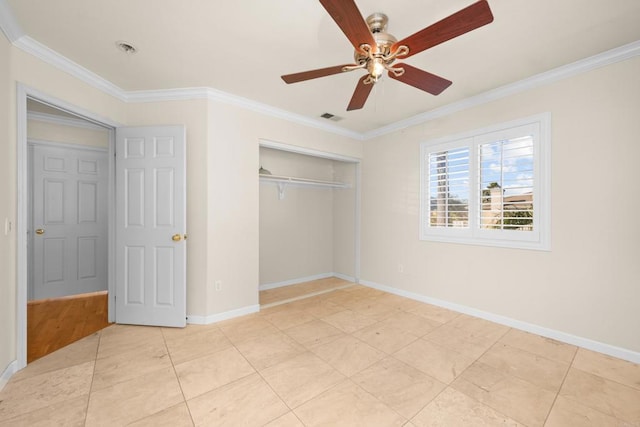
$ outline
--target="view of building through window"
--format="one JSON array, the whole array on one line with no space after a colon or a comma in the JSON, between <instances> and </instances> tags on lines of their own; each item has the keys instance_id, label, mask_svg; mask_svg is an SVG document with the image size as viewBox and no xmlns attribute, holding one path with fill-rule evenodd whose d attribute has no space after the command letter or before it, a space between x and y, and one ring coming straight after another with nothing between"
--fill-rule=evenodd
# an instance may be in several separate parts
<instances>
[{"instance_id":1,"label":"view of building through window","mask_svg":"<svg viewBox=\"0 0 640 427\"><path fill-rule=\"evenodd\" d=\"M478 145L479 200L478 223L480 228L531 231L533 227L533 182L534 166L533 139L530 135L517 138L502 140ZM435 227L453 227L464 228L469 227L470 157L470 147L461 147L450 150L430 153L429 158L430 212L430 226Z\"/></svg>"},{"instance_id":2,"label":"view of building through window","mask_svg":"<svg viewBox=\"0 0 640 427\"><path fill-rule=\"evenodd\" d=\"M550 240L550 114L544 113L539 115L494 125L481 129L421 143L421 175L420 238L423 240L492 246L548 250Z\"/></svg>"},{"instance_id":3,"label":"view of building through window","mask_svg":"<svg viewBox=\"0 0 640 427\"><path fill-rule=\"evenodd\" d=\"M442 227L468 227L469 219L469 147L463 147L452 150L431 153L429 158L430 170L429 178L431 199L430 216L431 226Z\"/></svg>"},{"instance_id":4,"label":"view of building through window","mask_svg":"<svg viewBox=\"0 0 640 427\"><path fill-rule=\"evenodd\" d=\"M494 142L480 145L479 150L480 197L481 203L479 227L483 228L531 231L533 227L533 176L534 172L533 139L530 135L518 138Z\"/></svg>"}]
</instances>

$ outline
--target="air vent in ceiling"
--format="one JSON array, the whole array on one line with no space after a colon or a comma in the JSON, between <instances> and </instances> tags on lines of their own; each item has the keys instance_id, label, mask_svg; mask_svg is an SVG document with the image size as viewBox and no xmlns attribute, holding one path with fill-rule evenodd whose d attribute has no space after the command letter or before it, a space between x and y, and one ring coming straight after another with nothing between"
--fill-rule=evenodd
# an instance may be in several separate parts
<instances>
[{"instance_id":1,"label":"air vent in ceiling","mask_svg":"<svg viewBox=\"0 0 640 427\"><path fill-rule=\"evenodd\" d=\"M343 118L327 112L325 113L324 113L319 117L321 117L328 120L337 121L335 122L342 120Z\"/></svg>"},{"instance_id":2,"label":"air vent in ceiling","mask_svg":"<svg viewBox=\"0 0 640 427\"><path fill-rule=\"evenodd\" d=\"M123 41L117 41L116 44L117 48L124 52L128 54L133 54L137 52L137 48L133 45L130 43Z\"/></svg>"}]
</instances>

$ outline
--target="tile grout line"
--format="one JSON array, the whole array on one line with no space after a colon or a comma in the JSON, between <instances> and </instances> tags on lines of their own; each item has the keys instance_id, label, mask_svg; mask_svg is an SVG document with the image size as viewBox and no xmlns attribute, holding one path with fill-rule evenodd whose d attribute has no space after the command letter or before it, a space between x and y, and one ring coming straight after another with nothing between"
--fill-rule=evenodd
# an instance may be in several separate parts
<instances>
[{"instance_id":1,"label":"tile grout line","mask_svg":"<svg viewBox=\"0 0 640 427\"><path fill-rule=\"evenodd\" d=\"M187 401L178 373L177 373L173 359L167 343L163 328L161 328L161 333L164 345L168 356L171 363L172 368L182 395L183 397L183 402L187 409L192 425L195 426L195 424L192 413ZM161 410L157 413L162 412ZM151 416L155 414L151 414ZM169 408L164 408L167 409Z\"/></svg>"},{"instance_id":2,"label":"tile grout line","mask_svg":"<svg viewBox=\"0 0 640 427\"><path fill-rule=\"evenodd\" d=\"M585 374L596 377L615 384L619 386L640 392L640 387L635 387L625 383L623 383L615 379L594 373L594 372L587 371L578 367L573 367L573 360L570 367ZM577 347L577 350L584 349L581 347ZM576 354L577 357L577 351Z\"/></svg>"},{"instance_id":3,"label":"tile grout line","mask_svg":"<svg viewBox=\"0 0 640 427\"><path fill-rule=\"evenodd\" d=\"M292 413L299 419L292 409L276 391L271 385L263 376L254 364L253 365L236 345L222 329L219 329L222 333L229 341L232 346L240 355L253 369L259 376L262 380L272 391L289 410ZM231 384L245 378L253 374L249 374L233 381L221 387ZM287 414L283 414L267 423L268 424ZM264 319L266 322L275 327L268 319ZM284 333L283 331L276 327L280 333ZM286 333L285 335L290 338ZM301 424L303 422L300 420Z\"/></svg>"},{"instance_id":4,"label":"tile grout line","mask_svg":"<svg viewBox=\"0 0 640 427\"><path fill-rule=\"evenodd\" d=\"M64 370L77 366L93 362L94 366L91 375L91 383L89 386L89 390L86 395L87 399L87 402L85 406L84 420L84 424L86 424L89 402L93 380L95 373L95 366L97 359L98 345L96 347L96 354L93 358L93 360L89 360L82 362L76 362L72 364L44 371L29 377L16 380L11 383L14 384L29 380L38 377L52 374L57 371ZM30 410L20 414L14 415L9 418L0 418L0 424L10 422L33 413L40 410L48 409L60 404L66 403L83 396L83 395L74 398L68 398L56 403L50 403L40 408ZM98 333L98 344L101 334L100 330L91 334L85 338ZM50 353L42 357L31 362L34 363L38 360L48 356ZM77 340L77 341L68 345L72 345L81 340ZM5 387L2 391L6 391ZM0 400L0 404L4 401Z\"/></svg>"},{"instance_id":5,"label":"tile grout line","mask_svg":"<svg viewBox=\"0 0 640 427\"><path fill-rule=\"evenodd\" d=\"M556 397L557 398L568 375L570 370L573 369L587 375L595 377L599 379L613 383L619 386L633 390L640 391L640 390L636 388L609 378L601 376L585 370L572 366L578 351L583 347L577 347L576 355L575 355L567 372ZM579 405L584 406L593 411L606 416L611 417L622 423L628 423L629 421L624 420L620 418L615 414L610 414L603 412L599 409L588 405L577 402ZM635 425L630 425L630 427L635 427ZM621 424L625 426L628 424ZM572 398L567 400L573 400ZM554 400L554 406L555 404L555 399Z\"/></svg>"},{"instance_id":6,"label":"tile grout line","mask_svg":"<svg viewBox=\"0 0 640 427\"><path fill-rule=\"evenodd\" d=\"M365 393L370 396L382 405L397 414L401 419L405 420L402 425L406 425L412 418L408 418L401 414L394 408L388 405L384 402L354 381L351 377L347 377L348 382L349 381ZM366 368L359 372L361 372L369 368Z\"/></svg>"},{"instance_id":7,"label":"tile grout line","mask_svg":"<svg viewBox=\"0 0 640 427\"><path fill-rule=\"evenodd\" d=\"M541 355L528 350L523 349L506 343L501 344L505 346L511 348L533 356L539 358L561 365L568 364L569 368L563 377L563 380L557 393L558 393L567 375L575 357L575 353L571 362L564 362ZM512 374L508 373L506 374L535 387L551 393L553 392L538 385L530 381L531 380ZM509 328L507 332L503 335L493 344L481 355L475 360L477 361L489 351L496 345L500 343L500 341L509 331L513 330L518 331L518 329L513 328ZM576 346L576 351L580 348ZM554 400L555 403L555 397Z\"/></svg>"},{"instance_id":8,"label":"tile grout line","mask_svg":"<svg viewBox=\"0 0 640 427\"><path fill-rule=\"evenodd\" d=\"M400 363L412 367L405 362L395 357L395 354L419 340L424 339L425 336L449 322L442 323L431 331L421 336L417 336L417 338L409 343L408 343L393 353L388 353L373 346L353 334L368 327L380 324L392 316L379 320L375 323L348 334L354 338L378 350L382 351L386 355L383 359L379 360L359 371L347 378L353 383L365 392L400 416L401 418L406 420L403 425L410 423L422 410L432 402L441 394L451 386L448 384L428 402L424 405L410 418L408 418L401 414L394 408L387 405L375 396L370 393L354 381L353 377L364 371L372 366L389 357ZM430 378L440 382L439 380L426 373L422 372L422 373ZM411 313L402 308L398 308L398 311L405 313Z\"/></svg>"},{"instance_id":9,"label":"tile grout line","mask_svg":"<svg viewBox=\"0 0 640 427\"><path fill-rule=\"evenodd\" d=\"M249 365L253 368L255 372L261 379L271 390L275 395L289 410L289 412L293 412L293 410L284 400L264 377L257 368L257 367L253 365L241 351L236 346L231 340L229 340L233 346L236 350ZM268 421L265 425L270 423L287 414L283 414L273 419ZM248 375L231 382L230 384L239 380L247 377L252 374ZM298 417L294 412L294 416Z\"/></svg>"},{"instance_id":10,"label":"tile grout line","mask_svg":"<svg viewBox=\"0 0 640 427\"><path fill-rule=\"evenodd\" d=\"M385 355L382 359L378 360L347 377L347 379L353 383L356 386L372 397L381 404L388 408L404 420L403 426L412 421L408 418L401 414L394 408L388 405L356 382L353 378L357 375L386 359L390 357L404 364L404 362L400 361L393 356L395 353L388 353L375 347L356 336L354 336L354 333L371 326L378 325L387 319L382 319L371 325L366 326L353 332L348 335L357 340L385 354ZM419 336L417 339L399 349L399 351L421 338Z\"/></svg>"},{"instance_id":11,"label":"tile grout line","mask_svg":"<svg viewBox=\"0 0 640 427\"><path fill-rule=\"evenodd\" d=\"M526 425L523 421L517 420L512 416L504 413L499 409L494 407L488 403L480 401L480 400L463 392L459 391L452 387L452 384L459 378L473 365L477 362L480 363L479 360L495 346L510 331L514 328L509 327L501 336L480 355L468 366L449 384L447 386L445 390L450 388L454 391L460 393L469 398L477 402L481 405L485 406L491 409L502 416L503 416L519 423L526 427ZM518 377L514 377L524 381L528 383L534 385L528 381L522 379Z\"/></svg>"},{"instance_id":12,"label":"tile grout line","mask_svg":"<svg viewBox=\"0 0 640 427\"><path fill-rule=\"evenodd\" d=\"M390 355L393 359L403 364L419 371L430 378L436 381L441 382L441 381L434 377L418 369L395 357L395 354L401 351L405 348L419 340L426 340L425 337L429 334L442 327L453 319L449 320L449 321L442 323L430 331L418 337L418 339L409 344L408 344ZM412 420L430 404L434 401L452 385L449 384L445 384L445 387L439 392L428 402L422 406L420 408L412 417L408 419L407 423L412 422ZM418 316L423 317L415 313L409 312L411 311L401 310L406 313L410 313Z\"/></svg>"},{"instance_id":13,"label":"tile grout line","mask_svg":"<svg viewBox=\"0 0 640 427\"><path fill-rule=\"evenodd\" d=\"M98 343L96 349L92 374L91 383L89 389L84 420L83 425L86 426L89 413L89 408L91 400L94 379L96 370L97 362L100 346L102 339L102 330L99 330Z\"/></svg>"},{"instance_id":14,"label":"tile grout line","mask_svg":"<svg viewBox=\"0 0 640 427\"><path fill-rule=\"evenodd\" d=\"M294 411L294 408L290 407L289 405L280 394L276 391L262 374L259 369L252 364L240 350L236 348L236 349L242 356L252 367L255 371L260 377L274 393L283 403L296 418L304 425L297 415ZM281 330L274 325L267 319L264 319L278 329L278 331L297 343L299 345L305 349L305 351L273 365L270 366L275 366L280 363L284 363L285 361L293 359L302 355L308 353L317 357L312 351L305 346L301 344L287 334L286 334L285 330ZM298 407L303 405L312 398L304 402L297 406ZM274 421L282 416L287 415L286 414L269 421L270 422ZM322 360L330 366L327 362ZM264 369L268 369L268 367Z\"/></svg>"},{"instance_id":15,"label":"tile grout line","mask_svg":"<svg viewBox=\"0 0 640 427\"><path fill-rule=\"evenodd\" d=\"M454 382L463 375L463 373L467 370L485 354L507 334L512 328L508 328L501 336L468 366L464 369L449 383L445 384L446 386L432 399L421 408L409 421L413 419L430 404L438 398L441 394L450 389L457 392L461 393L452 387L453 382ZM458 317L457 316L441 324L429 332L418 338L424 340L459 354L466 356L458 351L427 339L427 335L428 335L436 330L441 328L449 323ZM512 419L498 410L485 403L482 402L464 393L463 394L467 397L477 402L482 405L490 408L500 414L508 418ZM392 356L394 359L406 364L405 362ZM442 382L436 378L433 378L437 381ZM432 378L429 374L422 372ZM403 350L401 349L397 351Z\"/></svg>"},{"instance_id":16,"label":"tile grout line","mask_svg":"<svg viewBox=\"0 0 640 427\"><path fill-rule=\"evenodd\" d=\"M543 425L546 425L548 419L556 404L559 395L562 389L572 367L580 347L576 347L576 351L575 351L571 361L568 366L567 371L566 371L559 388L555 395L552 403L545 417Z\"/></svg>"},{"instance_id":17,"label":"tile grout line","mask_svg":"<svg viewBox=\"0 0 640 427\"><path fill-rule=\"evenodd\" d=\"M389 406L363 388L353 380L353 377L363 371L380 362L380 360L376 361L360 370L348 376L339 371L329 362L313 352L308 347L298 343L306 349L305 353L308 353L320 359L334 370L344 376L344 379L328 388L317 395L299 404L296 408L297 408L312 400L317 398L330 390L347 381L357 387L382 405L388 408L395 413L405 421L403 424L404 425L411 421ZM336 328L346 335L385 354L382 360L387 357L391 357L391 354L372 346L368 343L353 335L354 333L371 326L381 323L383 320L377 320L370 316L367 316L363 314L363 316L369 317L376 321L374 323L349 333L339 328ZM348 285L340 288L336 288L325 292L321 292L320 294L330 293L336 290L349 288L355 285ZM293 407L292 409L285 401L285 404L296 417L304 425L295 412ZM335 304L347 310L354 311L349 308L337 303ZM259 374L270 387L272 387L257 369L256 370ZM312 316L317 320L324 321L323 318ZM288 336L286 330L279 330L283 333ZM264 319L270 323L277 328L277 326L272 324L268 319ZM272 389L280 398L280 395L272 388ZM299 356L292 356L291 359ZM325 322L326 323L332 326L329 322ZM334 339L330 342L336 341ZM309 296L315 296L314 294Z\"/></svg>"},{"instance_id":18,"label":"tile grout line","mask_svg":"<svg viewBox=\"0 0 640 427\"><path fill-rule=\"evenodd\" d=\"M390 357L399 362L405 364L405 363L397 359L392 355L422 338L419 337L404 346L400 349L393 353L389 353L371 345L362 339L354 335L357 332L369 327L380 324L391 316L385 318L381 320L375 319L373 317L362 314L377 321L372 324L359 329L350 333L342 332L351 337L385 354L385 355L382 359L378 360L349 376L345 375L346 379L378 402L382 405L388 408L404 420L403 426L409 423L413 417L412 418L408 418L401 414L394 408L388 405L377 397L364 388L353 379L354 377L375 365L385 359ZM334 366L330 365L328 361L324 361L331 367L338 372ZM354 311L349 308L341 305L341 306L351 311ZM403 308L398 310L407 313Z\"/></svg>"}]
</instances>

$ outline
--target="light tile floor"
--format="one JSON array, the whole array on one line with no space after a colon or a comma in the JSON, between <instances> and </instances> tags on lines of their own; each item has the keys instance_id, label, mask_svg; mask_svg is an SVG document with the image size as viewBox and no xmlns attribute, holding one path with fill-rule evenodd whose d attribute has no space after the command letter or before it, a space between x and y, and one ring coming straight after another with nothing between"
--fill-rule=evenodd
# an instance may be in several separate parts
<instances>
[{"instance_id":1,"label":"light tile floor","mask_svg":"<svg viewBox=\"0 0 640 427\"><path fill-rule=\"evenodd\" d=\"M640 366L476 318L357 285L267 309L256 314L208 326L189 325L185 330L117 325L112 326L37 361L15 375L0 394L0 426L118 426L254 426L469 426L492 425L537 426L640 426Z\"/></svg>"}]
</instances>

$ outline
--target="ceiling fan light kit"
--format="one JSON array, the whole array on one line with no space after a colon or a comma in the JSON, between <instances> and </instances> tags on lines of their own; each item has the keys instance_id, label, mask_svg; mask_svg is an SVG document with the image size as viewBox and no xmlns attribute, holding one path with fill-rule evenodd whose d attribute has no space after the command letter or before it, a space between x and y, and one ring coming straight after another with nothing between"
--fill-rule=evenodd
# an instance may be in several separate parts
<instances>
[{"instance_id":1,"label":"ceiling fan light kit","mask_svg":"<svg viewBox=\"0 0 640 427\"><path fill-rule=\"evenodd\" d=\"M453 83L451 81L404 63L394 63L398 59L404 59L492 22L493 16L486 0L481 0L447 17L400 41L387 32L388 17L382 13L373 13L365 21L353 0L320 0L320 2L355 48L354 56L355 64L346 64L281 76L287 84L363 69L367 74L360 78L346 111L360 109L364 106L373 86L383 75L386 70L389 77L437 96Z\"/></svg>"}]
</instances>

